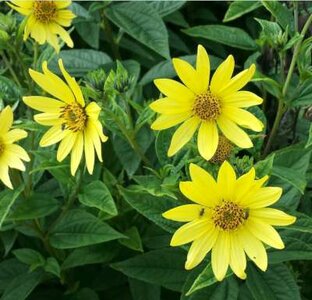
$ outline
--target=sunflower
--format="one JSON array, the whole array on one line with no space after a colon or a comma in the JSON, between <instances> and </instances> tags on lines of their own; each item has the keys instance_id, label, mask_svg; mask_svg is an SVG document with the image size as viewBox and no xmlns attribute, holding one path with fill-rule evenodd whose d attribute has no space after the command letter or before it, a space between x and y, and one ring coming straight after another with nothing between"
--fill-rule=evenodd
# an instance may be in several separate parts
<instances>
[{"instance_id":1,"label":"sunflower","mask_svg":"<svg viewBox=\"0 0 312 300\"><path fill-rule=\"evenodd\" d=\"M73 42L68 33L63 27L70 27L72 20L75 16L70 10L66 9L72 2L69 0L60 0L56 1L38 0L25 1L17 0L12 0L7 4L15 10L23 15L27 16L27 19L24 31L24 41L30 36L40 44L43 44L47 41L58 53L60 48L57 36L58 36L66 43L68 47L73 47Z\"/></svg>"},{"instance_id":2,"label":"sunflower","mask_svg":"<svg viewBox=\"0 0 312 300\"><path fill-rule=\"evenodd\" d=\"M154 82L157 87L166 97L155 101L150 106L154 111L162 114L152 123L151 128L155 130L163 130L182 123L174 133L171 142L168 152L168 157L172 156L180 150L193 136L199 127L197 141L200 155L207 160L211 159L216 151L219 141L219 129L224 136L236 145L242 148L249 148L253 146L252 142L249 137L239 126L254 130L260 132L263 128L262 122L249 112L243 109L255 105L261 104L263 100L253 93L246 91L238 91L242 88L251 80L255 71L255 64L252 65L232 78L235 63L232 54L219 66L210 80L210 64L208 55L203 46L199 45L197 54L196 69L186 62L177 58L173 59L173 64L176 71L183 84L171 79L156 79Z\"/></svg>"},{"instance_id":3,"label":"sunflower","mask_svg":"<svg viewBox=\"0 0 312 300\"><path fill-rule=\"evenodd\" d=\"M25 171L25 167L22 160L27 161L31 161L28 155L24 149L18 145L13 143L26 137L27 137L27 132L20 129L16 129L10 130L13 122L13 113L11 107L7 105L0 113L0 180L8 187L13 189L13 187L9 175L9 168L19 169L17 170Z\"/></svg>"},{"instance_id":4,"label":"sunflower","mask_svg":"<svg viewBox=\"0 0 312 300\"><path fill-rule=\"evenodd\" d=\"M61 71L66 81L66 83L48 69L46 60L42 65L43 73L40 73L31 69L29 71L31 77L42 89L57 99L40 96L33 96L23 97L23 101L29 106L34 109L43 112L34 116L35 121L40 124L46 126L52 126L44 135L40 142L40 146L45 147L61 142L57 152L57 160L61 161L65 159L70 152L71 154L71 174L74 176L81 160L84 151L88 173L93 174L95 156L96 151L99 160L102 162L102 157L101 142L105 142L107 138L103 133L102 125L98 119L100 111L101 110L97 103L91 102L86 106L81 90L75 79L68 74L64 67L62 60L60 58L58 62Z\"/></svg>"},{"instance_id":5,"label":"sunflower","mask_svg":"<svg viewBox=\"0 0 312 300\"><path fill-rule=\"evenodd\" d=\"M229 266L239 278L245 279L246 259L245 253L263 272L267 269L268 261L264 243L276 249L283 249L284 245L278 233L271 225L286 226L295 222L296 218L276 209L267 207L277 201L282 193L282 189L278 187L262 187L268 179L268 175L260 179L255 179L255 168L237 179L235 172L229 163L225 161L220 168L216 182L210 174L195 164L190 164L190 173L192 181L180 182L180 191L195 204L187 204L172 209L162 214L165 218L176 221L188 223L180 227L174 234L171 240L171 246L177 246L192 242L188 252L185 268L190 269L195 268L211 249L211 258L212 268L216 278L220 281L224 278Z\"/></svg>"}]
</instances>

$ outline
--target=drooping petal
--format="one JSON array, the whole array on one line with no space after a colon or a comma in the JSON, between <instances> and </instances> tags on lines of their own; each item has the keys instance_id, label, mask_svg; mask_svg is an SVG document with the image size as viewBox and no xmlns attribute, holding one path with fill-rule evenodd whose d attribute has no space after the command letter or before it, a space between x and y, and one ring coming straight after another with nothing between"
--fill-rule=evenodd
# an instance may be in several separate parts
<instances>
[{"instance_id":1,"label":"drooping petal","mask_svg":"<svg viewBox=\"0 0 312 300\"><path fill-rule=\"evenodd\" d=\"M245 253L239 239L237 238L237 234L234 232L229 235L230 237L231 250L230 251L230 266L233 271L238 277L242 279L246 279L246 275L245 271L246 267L246 258Z\"/></svg>"},{"instance_id":2,"label":"drooping petal","mask_svg":"<svg viewBox=\"0 0 312 300\"><path fill-rule=\"evenodd\" d=\"M167 219L180 222L189 222L194 220L200 217L200 214L203 208L203 206L196 204L185 204L187 205L182 205L169 210L162 214L163 217Z\"/></svg>"},{"instance_id":3,"label":"drooping petal","mask_svg":"<svg viewBox=\"0 0 312 300\"><path fill-rule=\"evenodd\" d=\"M40 141L40 146L42 147L46 147L57 143L64 138L65 133L64 132L61 128L61 126L57 125L59 126L54 126L49 129L43 136Z\"/></svg>"},{"instance_id":4,"label":"drooping petal","mask_svg":"<svg viewBox=\"0 0 312 300\"><path fill-rule=\"evenodd\" d=\"M9 175L8 165L6 165L2 164L0 167L0 179L5 185L11 189L13 189L13 188Z\"/></svg>"},{"instance_id":5,"label":"drooping petal","mask_svg":"<svg viewBox=\"0 0 312 300\"><path fill-rule=\"evenodd\" d=\"M232 94L229 94L221 98L222 103L229 105L238 107L242 108L246 108L252 106L261 104L264 100L252 92L246 91L238 91Z\"/></svg>"},{"instance_id":6,"label":"drooping petal","mask_svg":"<svg viewBox=\"0 0 312 300\"><path fill-rule=\"evenodd\" d=\"M46 29L47 29L45 25L37 21L33 24L33 27L31 31L30 32L31 37L37 41L40 45L42 45L46 42L47 38L47 33Z\"/></svg>"},{"instance_id":7,"label":"drooping petal","mask_svg":"<svg viewBox=\"0 0 312 300\"><path fill-rule=\"evenodd\" d=\"M222 194L222 198L226 200L231 199L232 199L232 195L235 194L236 175L234 170L232 166L226 161L224 161L219 170L218 175L217 183L219 192Z\"/></svg>"},{"instance_id":8,"label":"drooping petal","mask_svg":"<svg viewBox=\"0 0 312 300\"><path fill-rule=\"evenodd\" d=\"M6 106L0 113L0 135L6 134L11 127L13 123L13 114L12 110L10 106Z\"/></svg>"},{"instance_id":9,"label":"drooping petal","mask_svg":"<svg viewBox=\"0 0 312 300\"><path fill-rule=\"evenodd\" d=\"M101 110L100 106L95 102L92 102L88 104L86 108L86 112L89 118L90 118L94 120L98 120L99 115Z\"/></svg>"},{"instance_id":10,"label":"drooping petal","mask_svg":"<svg viewBox=\"0 0 312 300\"><path fill-rule=\"evenodd\" d=\"M190 112L187 112L183 113L168 115L162 115L157 118L151 125L151 128L154 130L162 130L167 129L183 122L191 117L191 113Z\"/></svg>"},{"instance_id":11,"label":"drooping petal","mask_svg":"<svg viewBox=\"0 0 312 300\"><path fill-rule=\"evenodd\" d=\"M216 151L218 146L219 138L217 126L215 122L210 122L206 121L201 123L198 134L198 149L200 154L204 159L209 160L212 158Z\"/></svg>"},{"instance_id":12,"label":"drooping petal","mask_svg":"<svg viewBox=\"0 0 312 300\"><path fill-rule=\"evenodd\" d=\"M193 136L198 127L199 123L201 122L199 118L197 117L192 117L186 121L177 129L173 135L170 146L168 150L168 156L171 157L181 149Z\"/></svg>"},{"instance_id":13,"label":"drooping petal","mask_svg":"<svg viewBox=\"0 0 312 300\"><path fill-rule=\"evenodd\" d=\"M151 109L158 113L163 113L161 114L169 115L185 113L190 113L192 110L192 102L190 101L179 101L165 97L155 101L149 105Z\"/></svg>"},{"instance_id":14,"label":"drooping petal","mask_svg":"<svg viewBox=\"0 0 312 300\"><path fill-rule=\"evenodd\" d=\"M60 162L64 160L70 152L71 152L76 140L78 133L67 130L67 132L61 142L58 148L57 155L57 160Z\"/></svg>"},{"instance_id":15,"label":"drooping petal","mask_svg":"<svg viewBox=\"0 0 312 300\"><path fill-rule=\"evenodd\" d=\"M89 131L92 131L92 128L89 126L88 125L85 129L84 134L84 147L86 164L89 174L91 174L93 173L95 157L93 142L92 138L93 134Z\"/></svg>"},{"instance_id":16,"label":"drooping petal","mask_svg":"<svg viewBox=\"0 0 312 300\"><path fill-rule=\"evenodd\" d=\"M57 23L52 23L50 24L52 28L54 34L58 34L63 41L65 42L68 47L73 48L74 45L72 40L68 32L61 26Z\"/></svg>"},{"instance_id":17,"label":"drooping petal","mask_svg":"<svg viewBox=\"0 0 312 300\"><path fill-rule=\"evenodd\" d=\"M250 217L255 218L259 221L260 220L271 225L280 226L286 226L292 224L296 221L296 217L287 214L280 210L272 208L262 208L258 209L254 209L250 210Z\"/></svg>"},{"instance_id":18,"label":"drooping petal","mask_svg":"<svg viewBox=\"0 0 312 300\"><path fill-rule=\"evenodd\" d=\"M208 90L209 81L210 77L210 64L209 57L205 49L202 45L198 45L197 53L196 66L196 70L198 75L200 88L200 92L198 93L203 93Z\"/></svg>"},{"instance_id":19,"label":"drooping petal","mask_svg":"<svg viewBox=\"0 0 312 300\"><path fill-rule=\"evenodd\" d=\"M88 133L90 137L91 138L95 149L99 160L102 162L102 149L100 136L97 129L95 123L91 121L89 121L87 127L88 125ZM105 141L103 140L102 140L103 142Z\"/></svg>"},{"instance_id":20,"label":"drooping petal","mask_svg":"<svg viewBox=\"0 0 312 300\"><path fill-rule=\"evenodd\" d=\"M28 106L34 109L42 112L53 113L59 113L61 108L65 106L64 102L48 97L38 96L26 96L24 97L23 98L23 102Z\"/></svg>"},{"instance_id":21,"label":"drooping petal","mask_svg":"<svg viewBox=\"0 0 312 300\"><path fill-rule=\"evenodd\" d=\"M71 153L71 174L74 176L80 163L82 157L83 151L83 133L81 132L80 131L77 135L74 146L73 147Z\"/></svg>"}]
</instances>

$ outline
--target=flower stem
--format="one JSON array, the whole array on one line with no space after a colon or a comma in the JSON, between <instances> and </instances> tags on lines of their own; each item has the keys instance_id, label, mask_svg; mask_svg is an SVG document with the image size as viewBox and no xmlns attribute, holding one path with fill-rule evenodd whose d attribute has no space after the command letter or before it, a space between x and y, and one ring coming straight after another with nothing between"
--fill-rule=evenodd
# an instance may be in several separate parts
<instances>
[{"instance_id":1,"label":"flower stem","mask_svg":"<svg viewBox=\"0 0 312 300\"><path fill-rule=\"evenodd\" d=\"M1 51L1 55L6 66L14 80L20 89L21 87L22 89L22 86L15 72L12 67L11 63L10 62L6 56L4 52L5 51Z\"/></svg>"}]
</instances>

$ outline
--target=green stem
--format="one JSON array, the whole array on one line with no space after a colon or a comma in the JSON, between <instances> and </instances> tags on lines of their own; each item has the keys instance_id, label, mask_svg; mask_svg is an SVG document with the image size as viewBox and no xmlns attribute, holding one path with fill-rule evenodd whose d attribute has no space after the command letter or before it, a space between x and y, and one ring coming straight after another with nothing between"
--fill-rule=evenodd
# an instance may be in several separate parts
<instances>
[{"instance_id":1,"label":"green stem","mask_svg":"<svg viewBox=\"0 0 312 300\"><path fill-rule=\"evenodd\" d=\"M1 55L6 66L14 80L20 89L21 87L22 89L22 86L14 70L13 71L12 65L6 56L4 52L5 51L1 51Z\"/></svg>"}]
</instances>

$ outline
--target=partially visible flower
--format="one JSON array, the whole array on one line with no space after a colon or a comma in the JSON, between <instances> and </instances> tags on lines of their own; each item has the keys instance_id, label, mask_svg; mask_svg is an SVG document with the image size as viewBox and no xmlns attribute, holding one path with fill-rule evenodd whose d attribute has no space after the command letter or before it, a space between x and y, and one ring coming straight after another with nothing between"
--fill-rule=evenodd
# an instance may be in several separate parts
<instances>
[{"instance_id":1,"label":"partially visible flower","mask_svg":"<svg viewBox=\"0 0 312 300\"><path fill-rule=\"evenodd\" d=\"M59 52L60 47L58 41L58 36L66 43L68 47L73 47L73 42L68 33L63 27L70 27L72 20L75 16L67 7L71 4L71 0L32 0L28 1L18 0L11 0L8 4L9 6L23 15L27 16L27 19L24 31L24 41L30 36L40 44L47 42Z\"/></svg>"},{"instance_id":2,"label":"partially visible flower","mask_svg":"<svg viewBox=\"0 0 312 300\"><path fill-rule=\"evenodd\" d=\"M13 122L13 113L11 107L7 105L0 113L0 179L5 185L11 189L13 189L9 174L9 168L19 169L17 170L25 171L25 167L23 161L30 161L29 157L25 150L20 146L13 143L26 137L27 137L27 132L23 130L19 129L14 129L10 130Z\"/></svg>"},{"instance_id":3,"label":"partially visible flower","mask_svg":"<svg viewBox=\"0 0 312 300\"><path fill-rule=\"evenodd\" d=\"M255 169L253 168L247 173L237 179L234 169L226 160L220 168L216 182L210 174L195 164L190 164L190 173L192 181L180 182L180 190L187 198L196 203L179 206L166 212L162 215L168 219L181 222L189 222L177 230L171 240L171 246L178 246L192 242L187 257L185 268L190 270L200 264L211 249L211 258L212 268L216 278L220 281L225 277L229 265L238 278L245 279L246 259L245 253L263 272L267 269L268 261L267 254L263 243L277 249L284 249L284 244L278 233L272 226L286 226L295 222L296 218L276 209L267 207L279 199L282 193L282 189L278 187L261 187L268 179L268 175L260 179L255 179Z\"/></svg>"},{"instance_id":4,"label":"partially visible flower","mask_svg":"<svg viewBox=\"0 0 312 300\"><path fill-rule=\"evenodd\" d=\"M66 81L66 83L48 69L46 60L42 65L43 73L40 73L31 69L29 71L31 77L41 88L58 99L40 96L33 96L23 97L23 101L30 107L44 113L34 115L35 122L45 126L52 126L44 135L40 142L40 146L45 147L61 142L60 143L57 153L57 160L61 161L65 159L70 152L71 154L71 174L75 175L84 151L88 173L92 174L94 169L95 153L96 151L99 160L102 161L102 155L101 142L105 142L107 138L103 133L102 125L98 119L101 110L96 102L91 102L86 106L85 101L80 88L75 79L68 74L64 67L61 58L58 62L61 71Z\"/></svg>"},{"instance_id":5,"label":"partially visible flower","mask_svg":"<svg viewBox=\"0 0 312 300\"><path fill-rule=\"evenodd\" d=\"M211 159L211 162L216 163L222 163L229 158L231 153L233 149L233 144L225 137L221 135L219 137L219 141L218 146L214 155Z\"/></svg>"},{"instance_id":6,"label":"partially visible flower","mask_svg":"<svg viewBox=\"0 0 312 300\"><path fill-rule=\"evenodd\" d=\"M173 59L173 64L175 69L183 84L171 79L156 79L154 82L157 87L166 97L153 102L150 106L153 110L161 114L150 127L155 130L163 130L182 123L173 135L168 152L168 156L172 156L180 150L194 135L198 128L197 144L200 155L207 160L211 159L215 153L219 142L219 129L224 136L236 145L242 148L249 148L253 146L252 142L249 137L239 126L247 128L255 131L262 131L263 127L262 122L249 112L243 109L255 105L261 104L263 100L253 93L246 91L238 91L242 88L251 80L255 71L255 64L252 65L232 78L235 63L232 54L219 66L210 80L210 65L209 58L205 49L199 44L197 54L196 69L186 62L177 58Z\"/></svg>"}]
</instances>

